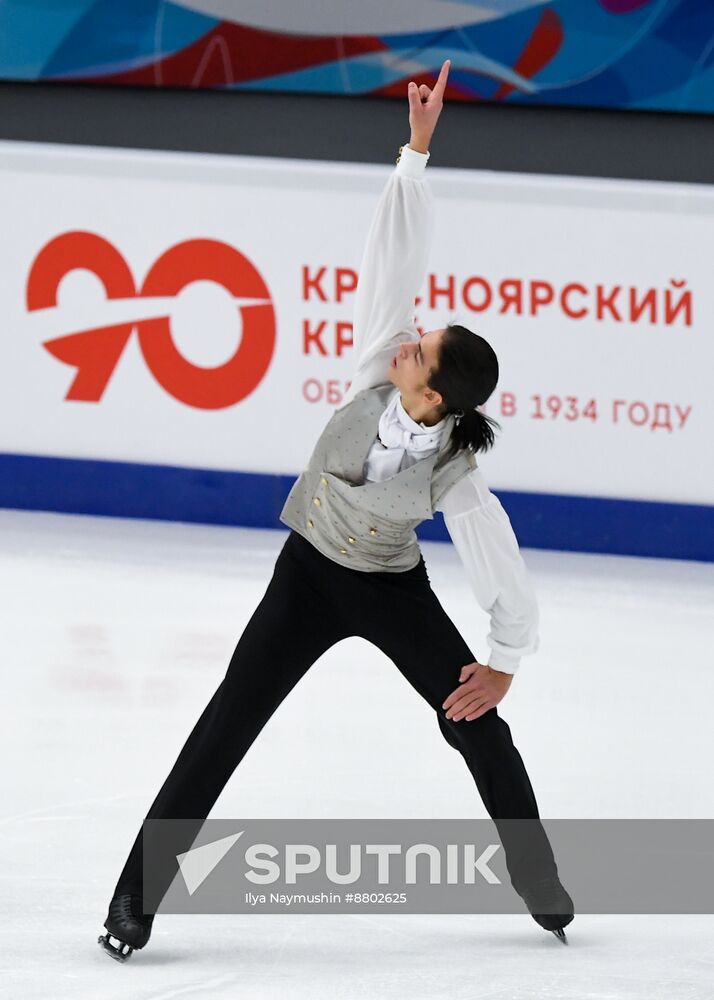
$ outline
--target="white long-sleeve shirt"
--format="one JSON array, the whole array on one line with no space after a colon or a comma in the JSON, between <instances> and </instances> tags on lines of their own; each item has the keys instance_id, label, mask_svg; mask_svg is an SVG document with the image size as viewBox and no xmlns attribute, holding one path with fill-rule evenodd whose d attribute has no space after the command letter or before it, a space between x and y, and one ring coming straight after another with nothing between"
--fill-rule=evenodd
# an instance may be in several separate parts
<instances>
[{"instance_id":1,"label":"white long-sleeve shirt","mask_svg":"<svg viewBox=\"0 0 714 1000\"><path fill-rule=\"evenodd\" d=\"M382 193L370 227L360 268L353 319L353 341L356 358L352 383L341 405L347 405L358 391L388 383L388 365L400 343L420 339L414 321L414 302L425 276L434 222L433 194L424 175L429 154L421 154L406 146ZM538 603L511 524L498 498L491 493L479 467L475 469L447 491L436 508L443 513L447 529L460 557L478 603L490 616L491 626L486 640L490 648L489 664L493 669L513 674L517 671L522 656L538 651ZM376 441L367 462L368 478L380 478L378 449L382 446ZM400 468L426 456L424 452L411 454L406 450ZM410 431L419 427L412 421Z\"/></svg>"}]
</instances>

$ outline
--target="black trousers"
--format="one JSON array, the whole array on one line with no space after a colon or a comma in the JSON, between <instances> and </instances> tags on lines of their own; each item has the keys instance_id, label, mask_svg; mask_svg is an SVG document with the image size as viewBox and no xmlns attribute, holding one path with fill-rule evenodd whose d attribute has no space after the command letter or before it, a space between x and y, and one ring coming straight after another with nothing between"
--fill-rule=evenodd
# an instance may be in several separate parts
<instances>
[{"instance_id":1,"label":"black trousers","mask_svg":"<svg viewBox=\"0 0 714 1000\"><path fill-rule=\"evenodd\" d=\"M311 666L328 648L346 637L360 636L379 647L434 710L444 739L465 759L485 806L499 832L511 881L518 892L536 879L558 873L552 851L541 823L499 825L498 819L539 819L536 799L522 759L511 738L510 728L494 707L472 722L446 720L442 702L458 685L461 668L477 659L431 589L423 557L414 569L398 573L357 571L328 559L298 533L291 531L278 557L267 590L240 637L225 676L194 727L148 813L147 818L193 819L196 835L229 778L277 707ZM143 833L140 829L114 891L143 895L142 860ZM164 876L166 890L177 869L175 855Z\"/></svg>"}]
</instances>

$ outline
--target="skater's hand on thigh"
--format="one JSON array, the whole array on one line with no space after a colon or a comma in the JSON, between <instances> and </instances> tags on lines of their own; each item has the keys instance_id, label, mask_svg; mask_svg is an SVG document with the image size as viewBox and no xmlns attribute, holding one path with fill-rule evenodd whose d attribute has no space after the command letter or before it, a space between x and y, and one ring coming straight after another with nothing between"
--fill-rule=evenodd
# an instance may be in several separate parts
<instances>
[{"instance_id":1,"label":"skater's hand on thigh","mask_svg":"<svg viewBox=\"0 0 714 1000\"><path fill-rule=\"evenodd\" d=\"M442 706L446 711L446 718L458 721L463 718L467 721L473 721L498 704L506 694L512 681L512 674L493 670L490 666L475 662L463 667L460 676L461 683L447 698Z\"/></svg>"}]
</instances>

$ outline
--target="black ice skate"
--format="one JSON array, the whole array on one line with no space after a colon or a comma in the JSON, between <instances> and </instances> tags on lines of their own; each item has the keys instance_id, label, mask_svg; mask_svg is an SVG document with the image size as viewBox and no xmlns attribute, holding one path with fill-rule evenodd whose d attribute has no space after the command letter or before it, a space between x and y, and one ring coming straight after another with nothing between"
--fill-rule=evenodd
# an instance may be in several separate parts
<instances>
[{"instance_id":1,"label":"black ice skate","mask_svg":"<svg viewBox=\"0 0 714 1000\"><path fill-rule=\"evenodd\" d=\"M111 901L107 918L103 925L109 933L98 937L98 942L109 956L122 963L129 958L133 950L143 948L149 940L153 921L153 915L143 915L141 897L126 893L116 895ZM112 937L116 939L116 944L111 942Z\"/></svg>"},{"instance_id":2,"label":"black ice skate","mask_svg":"<svg viewBox=\"0 0 714 1000\"><path fill-rule=\"evenodd\" d=\"M536 882L525 891L522 896L534 920L543 928L554 933L563 944L567 945L568 941L563 928L574 919L574 908L572 899L557 877L547 877ZM538 912L542 909L550 912L544 913Z\"/></svg>"}]
</instances>

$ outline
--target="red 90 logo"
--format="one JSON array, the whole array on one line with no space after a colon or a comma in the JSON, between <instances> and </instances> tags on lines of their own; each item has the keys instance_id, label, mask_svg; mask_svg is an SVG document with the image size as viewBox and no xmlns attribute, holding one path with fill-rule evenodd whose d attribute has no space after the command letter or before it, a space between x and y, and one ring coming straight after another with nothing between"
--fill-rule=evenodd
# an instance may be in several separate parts
<instances>
[{"instance_id":1,"label":"red 90 logo","mask_svg":"<svg viewBox=\"0 0 714 1000\"><path fill-rule=\"evenodd\" d=\"M28 311L56 307L59 283L68 273L77 269L89 270L102 282L108 300L175 295L190 283L201 280L219 283L234 297L257 300L238 305L243 323L242 340L230 360L216 367L201 367L190 362L179 352L171 336L170 318L166 316L97 327L46 341L43 345L55 358L78 369L66 396L67 400L99 402L132 333L136 328L140 350L153 377L169 394L189 406L210 410L230 407L246 397L257 387L268 369L274 351L276 335L275 313L268 288L259 272L247 258L227 243L206 239L189 240L171 247L156 260L138 291L126 261L109 241L91 232L74 231L57 236L41 250L31 266L26 293Z\"/></svg>"}]
</instances>

